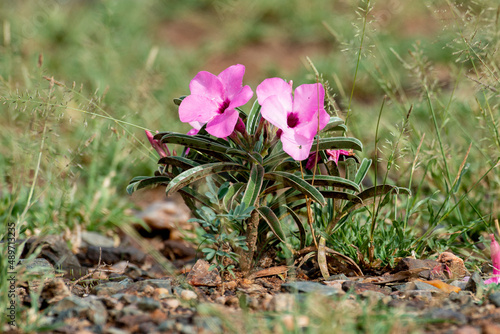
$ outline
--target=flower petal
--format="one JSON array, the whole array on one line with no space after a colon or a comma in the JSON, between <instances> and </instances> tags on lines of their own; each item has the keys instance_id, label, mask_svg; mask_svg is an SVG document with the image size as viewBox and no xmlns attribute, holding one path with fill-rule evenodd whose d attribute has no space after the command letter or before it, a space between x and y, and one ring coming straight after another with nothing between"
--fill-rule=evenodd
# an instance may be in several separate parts
<instances>
[{"instance_id":1,"label":"flower petal","mask_svg":"<svg viewBox=\"0 0 500 334\"><path fill-rule=\"evenodd\" d=\"M205 71L201 71L193 78L189 85L190 89L192 95L199 95L204 96L216 101L219 104L223 102L225 97L224 94L224 88L223 84L218 77L211 73Z\"/></svg>"},{"instance_id":2,"label":"flower petal","mask_svg":"<svg viewBox=\"0 0 500 334\"><path fill-rule=\"evenodd\" d=\"M207 123L206 131L210 134L216 137L220 138L224 138L232 134L234 130L239 117L238 111L234 109L226 109L226 111L222 114L215 116L212 120Z\"/></svg>"},{"instance_id":3,"label":"flower petal","mask_svg":"<svg viewBox=\"0 0 500 334\"><path fill-rule=\"evenodd\" d=\"M496 275L500 275L500 246L496 240L494 234L490 234L491 243L490 246L490 250L493 268L493 274Z\"/></svg>"},{"instance_id":4,"label":"flower petal","mask_svg":"<svg viewBox=\"0 0 500 334\"><path fill-rule=\"evenodd\" d=\"M189 95L182 101L179 107L179 117L182 122L198 122L203 124L209 121L213 117L218 114L219 105L214 101L206 96L194 95Z\"/></svg>"},{"instance_id":5,"label":"flower petal","mask_svg":"<svg viewBox=\"0 0 500 334\"><path fill-rule=\"evenodd\" d=\"M294 160L299 161L307 159L311 150L313 140L308 141L303 138L304 137L291 135L290 136L291 132L285 133L285 131L281 137L281 139L284 151L290 155Z\"/></svg>"},{"instance_id":6,"label":"flower petal","mask_svg":"<svg viewBox=\"0 0 500 334\"><path fill-rule=\"evenodd\" d=\"M285 94L283 95L288 96L284 99L287 100L289 95L290 104L292 99L292 89L291 85L284 80L280 78L267 78L257 87L256 91L258 99L260 105L263 105L264 101L270 96L276 95L280 95ZM287 110L291 110L291 108L284 108Z\"/></svg>"},{"instance_id":7,"label":"flower petal","mask_svg":"<svg viewBox=\"0 0 500 334\"><path fill-rule=\"evenodd\" d=\"M325 94L323 86L320 84L305 84L298 87L295 91L294 96L293 111L298 113L300 123L311 122L309 121L317 119L317 112L320 111L320 129L324 128L328 122L330 118L328 114L324 109L324 98Z\"/></svg>"},{"instance_id":8,"label":"flower petal","mask_svg":"<svg viewBox=\"0 0 500 334\"><path fill-rule=\"evenodd\" d=\"M253 92L249 85L242 87L241 90L237 93L236 93L230 101L230 103L228 107L228 109L235 109L233 108L239 107L245 104L252 98L253 94Z\"/></svg>"},{"instance_id":9,"label":"flower petal","mask_svg":"<svg viewBox=\"0 0 500 334\"><path fill-rule=\"evenodd\" d=\"M242 86L243 77L245 72L245 66L238 64L229 67L220 73L218 77L223 86L225 90L225 97L232 100L235 95L241 90Z\"/></svg>"},{"instance_id":10,"label":"flower petal","mask_svg":"<svg viewBox=\"0 0 500 334\"><path fill-rule=\"evenodd\" d=\"M261 113L262 117L278 128L283 130L288 129L287 122L287 112L278 96L274 95L266 99L265 103L261 106Z\"/></svg>"}]
</instances>

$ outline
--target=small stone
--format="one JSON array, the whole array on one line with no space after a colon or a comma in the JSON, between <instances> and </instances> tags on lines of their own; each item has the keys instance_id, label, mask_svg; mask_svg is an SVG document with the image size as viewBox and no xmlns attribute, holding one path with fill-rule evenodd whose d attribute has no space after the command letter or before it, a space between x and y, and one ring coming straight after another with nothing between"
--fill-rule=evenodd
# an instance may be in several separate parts
<instances>
[{"instance_id":1,"label":"small stone","mask_svg":"<svg viewBox=\"0 0 500 334\"><path fill-rule=\"evenodd\" d=\"M383 300L386 296L387 297L384 293L379 292L370 290L365 290L361 292L360 296L366 299L373 301Z\"/></svg>"},{"instance_id":2,"label":"small stone","mask_svg":"<svg viewBox=\"0 0 500 334\"><path fill-rule=\"evenodd\" d=\"M459 280L455 280L450 283L451 286L459 287L462 290L464 290L467 284L467 283L468 282Z\"/></svg>"},{"instance_id":3,"label":"small stone","mask_svg":"<svg viewBox=\"0 0 500 334\"><path fill-rule=\"evenodd\" d=\"M431 290L408 290L404 292L403 295L406 298L413 298L419 300L425 301L429 301L432 300L432 294Z\"/></svg>"},{"instance_id":4,"label":"small stone","mask_svg":"<svg viewBox=\"0 0 500 334\"><path fill-rule=\"evenodd\" d=\"M150 285L146 285L143 290L143 293L146 295L151 297L154 294L155 288Z\"/></svg>"},{"instance_id":5,"label":"small stone","mask_svg":"<svg viewBox=\"0 0 500 334\"><path fill-rule=\"evenodd\" d=\"M478 272L474 272L469 279L464 290L467 291L471 291L477 298L481 299L483 295L485 287L484 281L483 280L481 276Z\"/></svg>"},{"instance_id":6,"label":"small stone","mask_svg":"<svg viewBox=\"0 0 500 334\"><path fill-rule=\"evenodd\" d=\"M269 311L282 312L291 312L294 308L296 303L296 299L294 295L286 293L280 293L275 295L269 304Z\"/></svg>"},{"instance_id":7,"label":"small stone","mask_svg":"<svg viewBox=\"0 0 500 334\"><path fill-rule=\"evenodd\" d=\"M163 288L156 288L155 290L154 288L154 293L153 293L155 297L161 300L167 298L171 296L171 294L170 290Z\"/></svg>"},{"instance_id":8,"label":"small stone","mask_svg":"<svg viewBox=\"0 0 500 334\"><path fill-rule=\"evenodd\" d=\"M117 293L121 290L127 287L126 286L120 282L105 282L107 283L102 283L96 286L92 289L92 293L98 296L106 296L113 295Z\"/></svg>"},{"instance_id":9,"label":"small stone","mask_svg":"<svg viewBox=\"0 0 500 334\"><path fill-rule=\"evenodd\" d=\"M148 279L144 280L134 283L134 287L137 288L137 291L143 291L144 287L148 285L149 285L155 288L163 288L169 290L171 293L172 289L172 281L171 277L166 279Z\"/></svg>"},{"instance_id":10,"label":"small stone","mask_svg":"<svg viewBox=\"0 0 500 334\"><path fill-rule=\"evenodd\" d=\"M105 236L102 235L96 232L90 231L83 231L81 234L82 241L88 245L90 245L98 247L113 247L114 245L114 240Z\"/></svg>"},{"instance_id":11,"label":"small stone","mask_svg":"<svg viewBox=\"0 0 500 334\"><path fill-rule=\"evenodd\" d=\"M328 296L340 294L341 290L334 286L327 286L316 282L298 281L297 282L285 283L281 285L281 289L283 292L300 293L317 293Z\"/></svg>"},{"instance_id":12,"label":"small stone","mask_svg":"<svg viewBox=\"0 0 500 334\"><path fill-rule=\"evenodd\" d=\"M60 301L51 308L49 314L58 314L58 320L62 320L73 317L82 317L87 318L95 324L97 325L101 325L105 324L108 315L103 303L94 296L90 297L82 298L74 296L69 296Z\"/></svg>"},{"instance_id":13,"label":"small stone","mask_svg":"<svg viewBox=\"0 0 500 334\"><path fill-rule=\"evenodd\" d=\"M151 298L142 298L137 302L137 306L139 310L146 311L146 312L153 311L161 307L161 304L157 301Z\"/></svg>"},{"instance_id":14,"label":"small stone","mask_svg":"<svg viewBox=\"0 0 500 334\"><path fill-rule=\"evenodd\" d=\"M495 293L491 293L488 297L488 300L494 305L497 307L500 307L500 292L493 292Z\"/></svg>"},{"instance_id":15,"label":"small stone","mask_svg":"<svg viewBox=\"0 0 500 334\"><path fill-rule=\"evenodd\" d=\"M178 299L170 298L172 299L167 299L162 302L167 306L167 307L175 310L175 309L181 305L181 303Z\"/></svg>"},{"instance_id":16,"label":"small stone","mask_svg":"<svg viewBox=\"0 0 500 334\"><path fill-rule=\"evenodd\" d=\"M110 328L106 328L103 333L106 334L128 334L131 332L114 327L108 327Z\"/></svg>"},{"instance_id":17,"label":"small stone","mask_svg":"<svg viewBox=\"0 0 500 334\"><path fill-rule=\"evenodd\" d=\"M427 317L434 320L439 320L452 322L456 324L463 325L467 323L467 317L461 313L454 311L450 309L434 309L427 314Z\"/></svg>"},{"instance_id":18,"label":"small stone","mask_svg":"<svg viewBox=\"0 0 500 334\"><path fill-rule=\"evenodd\" d=\"M453 334L481 334L481 330L475 327L466 325L468 326L466 326L462 327L453 332Z\"/></svg>"},{"instance_id":19,"label":"small stone","mask_svg":"<svg viewBox=\"0 0 500 334\"><path fill-rule=\"evenodd\" d=\"M223 284L225 289L228 290L232 290L236 289L237 285L237 282L235 281L231 281L227 282L224 282Z\"/></svg>"},{"instance_id":20,"label":"small stone","mask_svg":"<svg viewBox=\"0 0 500 334\"><path fill-rule=\"evenodd\" d=\"M441 293L442 291L438 288L430 284L420 281L416 281L414 282L416 290L431 291L435 291Z\"/></svg>"},{"instance_id":21,"label":"small stone","mask_svg":"<svg viewBox=\"0 0 500 334\"><path fill-rule=\"evenodd\" d=\"M18 265L25 265L26 267L27 274L40 277L45 276L55 276L55 271L54 267L50 262L43 258L36 258L29 261L24 259L20 259Z\"/></svg>"},{"instance_id":22,"label":"small stone","mask_svg":"<svg viewBox=\"0 0 500 334\"><path fill-rule=\"evenodd\" d=\"M216 286L220 285L222 281L217 268L213 268L213 269L209 271L210 265L206 260L200 259L195 264L189 273L187 277L187 282L194 286Z\"/></svg>"},{"instance_id":23,"label":"small stone","mask_svg":"<svg viewBox=\"0 0 500 334\"><path fill-rule=\"evenodd\" d=\"M393 291L398 291L402 292L410 290L416 290L416 287L414 282L407 282L409 283L400 284L392 286Z\"/></svg>"},{"instance_id":24,"label":"small stone","mask_svg":"<svg viewBox=\"0 0 500 334\"><path fill-rule=\"evenodd\" d=\"M449 300L460 305L467 305L471 303L472 302L473 294L469 291L461 291L457 293L452 291L449 295Z\"/></svg>"},{"instance_id":25,"label":"small stone","mask_svg":"<svg viewBox=\"0 0 500 334\"><path fill-rule=\"evenodd\" d=\"M188 290L182 290L180 293L180 295L181 299L186 300L195 300L199 297L197 295L194 291Z\"/></svg>"},{"instance_id":26,"label":"small stone","mask_svg":"<svg viewBox=\"0 0 500 334\"><path fill-rule=\"evenodd\" d=\"M328 281L338 280L345 281L349 280L347 276L344 274L338 274L330 276L327 280Z\"/></svg>"},{"instance_id":27,"label":"small stone","mask_svg":"<svg viewBox=\"0 0 500 334\"><path fill-rule=\"evenodd\" d=\"M171 319L170 319L160 323L157 329L158 331L163 332L171 332L175 328L176 322L175 320Z\"/></svg>"},{"instance_id":28,"label":"small stone","mask_svg":"<svg viewBox=\"0 0 500 334\"><path fill-rule=\"evenodd\" d=\"M71 294L63 279L59 278L46 281L42 289L40 297L46 300L50 304L58 302L65 298L70 296Z\"/></svg>"}]
</instances>

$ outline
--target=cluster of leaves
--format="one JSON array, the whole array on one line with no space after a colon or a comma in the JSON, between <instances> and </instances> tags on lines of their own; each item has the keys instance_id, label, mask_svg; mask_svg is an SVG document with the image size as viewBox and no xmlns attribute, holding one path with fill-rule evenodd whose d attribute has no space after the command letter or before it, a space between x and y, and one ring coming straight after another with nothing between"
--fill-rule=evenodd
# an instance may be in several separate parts
<instances>
[{"instance_id":1,"label":"cluster of leaves","mask_svg":"<svg viewBox=\"0 0 500 334\"><path fill-rule=\"evenodd\" d=\"M304 170L302 162L293 160L283 150L272 128L260 115L260 106L256 101L248 114L239 109L240 117L247 126L244 133L235 132L227 139L211 137L203 128L194 136L170 132L157 133L154 138L164 144L178 144L186 147L181 155L163 157L158 161L159 169L153 177L142 176L132 179L127 189L129 193L151 185L165 184L167 195L179 192L196 218L205 228L207 241L215 250L203 250L209 259L216 259L220 267L222 258L237 259L236 254L243 255L251 265L258 255L281 244L292 245L290 237L297 236L299 249L307 246L306 228L300 217L309 200L329 211L325 231L329 234L339 221L345 220L356 210L372 202L377 197L388 193L397 188L387 185L374 187L361 191L361 184L372 161L364 159L360 164L355 156L346 160L346 177L342 177L335 161L326 163L328 173L317 175L310 170ZM338 136L321 138L317 136L312 147L320 152L321 160L327 160L324 151L328 149L362 150L362 143L354 138ZM332 117L322 133L342 133L347 129L340 118ZM209 177L212 190L204 194L203 185L195 182ZM285 218L290 215L297 228L290 227Z\"/></svg>"}]
</instances>

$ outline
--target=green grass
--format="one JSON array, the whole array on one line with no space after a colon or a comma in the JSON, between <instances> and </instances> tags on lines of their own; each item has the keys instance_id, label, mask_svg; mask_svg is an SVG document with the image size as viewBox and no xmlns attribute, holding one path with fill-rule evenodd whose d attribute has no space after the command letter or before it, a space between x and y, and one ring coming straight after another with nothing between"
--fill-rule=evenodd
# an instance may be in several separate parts
<instances>
[{"instance_id":1,"label":"green grass","mask_svg":"<svg viewBox=\"0 0 500 334\"><path fill-rule=\"evenodd\" d=\"M45 0L0 3L0 214L5 222L16 222L19 240L34 234L59 233L80 227L112 234L119 225L135 221L128 211L132 206L124 187L133 176L151 174L155 168L156 157L145 140L144 129L186 131L189 127L179 122L173 98L188 94L189 81L200 70L217 72L234 63L247 65L245 81L254 88L267 76L279 76L294 80L295 85L314 81L315 77L304 56L309 57L330 86L336 112L345 119L349 107L349 134L361 140L366 148L361 156L379 160L368 175L372 182L382 183L386 174L388 183L411 188L412 197L402 196L378 213L374 233L375 258L388 262L413 250L420 256L431 256L448 249L461 254L473 270L488 257L476 245L484 242L484 233L493 231L492 221L500 216L500 177L496 165L500 156L499 113L500 75L495 51L500 45L500 29L497 3L492 0L476 1L469 7L449 1L396 2L397 6L374 2L316 0L306 4L301 1L184 1L180 2L140 1L65 1ZM338 249L355 258L354 244L367 257L370 245L369 233L372 213L364 212L347 222L331 236L332 243L342 242ZM1 279L0 314L6 304L6 283ZM383 97L388 96L377 128L377 119ZM398 245L386 245L382 242L397 235ZM406 131L402 133L403 123L411 107ZM5 237L5 224L1 224L0 236ZM425 134L417 157L417 148ZM3 255L6 245L0 244Z\"/></svg>"}]
</instances>

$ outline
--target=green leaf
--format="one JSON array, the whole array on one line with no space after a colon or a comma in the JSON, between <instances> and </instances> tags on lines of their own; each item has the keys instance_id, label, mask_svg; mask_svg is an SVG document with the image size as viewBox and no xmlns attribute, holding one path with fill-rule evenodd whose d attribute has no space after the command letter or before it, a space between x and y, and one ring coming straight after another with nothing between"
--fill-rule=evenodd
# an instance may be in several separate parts
<instances>
[{"instance_id":1,"label":"green leaf","mask_svg":"<svg viewBox=\"0 0 500 334\"><path fill-rule=\"evenodd\" d=\"M364 158L361 163L356 174L354 181L356 184L360 185L366 176L372 163L372 161L373 160Z\"/></svg>"},{"instance_id":2,"label":"green leaf","mask_svg":"<svg viewBox=\"0 0 500 334\"><path fill-rule=\"evenodd\" d=\"M357 170L357 164L355 159L347 158L344 162L346 166L346 178L349 180L354 182Z\"/></svg>"},{"instance_id":3,"label":"green leaf","mask_svg":"<svg viewBox=\"0 0 500 334\"><path fill-rule=\"evenodd\" d=\"M281 227L281 224L277 217L274 213L270 208L266 206L263 206L256 209L269 226L273 232L279 240L285 243L286 242L286 238L284 233Z\"/></svg>"},{"instance_id":4,"label":"green leaf","mask_svg":"<svg viewBox=\"0 0 500 334\"><path fill-rule=\"evenodd\" d=\"M190 159L184 158L186 157L174 156L171 156L167 157L162 157L158 162L158 164L163 164L178 167L182 169L182 170L186 170L196 166L200 165L199 163Z\"/></svg>"},{"instance_id":5,"label":"green leaf","mask_svg":"<svg viewBox=\"0 0 500 334\"><path fill-rule=\"evenodd\" d=\"M148 186L163 183L167 183L172 179L167 176L158 176L150 177L140 176L132 179L126 189L127 193L131 195L134 192L142 188L144 188Z\"/></svg>"},{"instance_id":6,"label":"green leaf","mask_svg":"<svg viewBox=\"0 0 500 334\"><path fill-rule=\"evenodd\" d=\"M335 137L331 138L319 138L319 150L332 149L351 149L355 150L362 151L363 147L361 143L358 139L354 138L346 137ZM270 156L264 160L265 165L268 165L280 162L285 159L290 157L286 152L282 151L281 152ZM312 143L312 147L316 150L316 140Z\"/></svg>"},{"instance_id":7,"label":"green leaf","mask_svg":"<svg viewBox=\"0 0 500 334\"><path fill-rule=\"evenodd\" d=\"M223 199L223 204L227 211L228 210L232 209L233 203L235 199L242 190L246 184L242 183L235 183L229 187L228 191L226 195Z\"/></svg>"},{"instance_id":8,"label":"green leaf","mask_svg":"<svg viewBox=\"0 0 500 334\"><path fill-rule=\"evenodd\" d=\"M354 182L341 177L325 175L316 175L314 179L314 186L330 186L352 190L357 191L357 192L361 191L358 184L354 183ZM312 182L312 175L304 175L304 179L309 182Z\"/></svg>"},{"instance_id":9,"label":"green leaf","mask_svg":"<svg viewBox=\"0 0 500 334\"><path fill-rule=\"evenodd\" d=\"M264 168L260 165L254 164L251 170L250 175L242 201L246 206L246 207L255 206L261 191L262 186L264 178Z\"/></svg>"},{"instance_id":10,"label":"green leaf","mask_svg":"<svg viewBox=\"0 0 500 334\"><path fill-rule=\"evenodd\" d=\"M379 185L367 189L356 195L364 202L355 204L351 203L346 205L342 211L345 212L350 212L360 208L371 204L375 201L377 197L381 197L389 193L394 191L398 193L403 192L408 194L412 193L408 190L410 189L405 188L388 185Z\"/></svg>"},{"instance_id":11,"label":"green leaf","mask_svg":"<svg viewBox=\"0 0 500 334\"><path fill-rule=\"evenodd\" d=\"M322 131L334 131L334 129L344 124L344 122L341 118L332 116L329 121L325 127Z\"/></svg>"},{"instance_id":12,"label":"green leaf","mask_svg":"<svg viewBox=\"0 0 500 334\"><path fill-rule=\"evenodd\" d=\"M218 163L214 163L201 165L187 170L180 174L170 181L166 190L166 194L173 193L197 180L204 178L210 175L230 171L248 171L245 167L239 164L223 162Z\"/></svg>"},{"instance_id":13,"label":"green leaf","mask_svg":"<svg viewBox=\"0 0 500 334\"><path fill-rule=\"evenodd\" d=\"M298 215L289 207L285 205L286 206L284 206L292 218L295 222L299 230L299 235L300 245L299 249L303 249L305 247L306 237L306 232L301 220L300 219Z\"/></svg>"},{"instance_id":14,"label":"green leaf","mask_svg":"<svg viewBox=\"0 0 500 334\"><path fill-rule=\"evenodd\" d=\"M257 129L261 118L261 114L260 111L261 107L257 99L256 99L252 106L247 119L247 125L246 123L247 132L251 135L255 134L255 133Z\"/></svg>"},{"instance_id":15,"label":"green leaf","mask_svg":"<svg viewBox=\"0 0 500 334\"><path fill-rule=\"evenodd\" d=\"M176 98L173 100L174 104L178 105L179 106L184 98L188 97L186 96L182 96L178 98Z\"/></svg>"},{"instance_id":16,"label":"green leaf","mask_svg":"<svg viewBox=\"0 0 500 334\"><path fill-rule=\"evenodd\" d=\"M228 145L224 145L220 142L212 140L211 138L199 135L192 136L185 134L176 133L170 132L165 133L160 133L154 136L154 138L161 137L162 143L169 143L182 145L193 149L198 150L205 152L225 153L242 157L246 157L246 152L233 148Z\"/></svg>"},{"instance_id":17,"label":"green leaf","mask_svg":"<svg viewBox=\"0 0 500 334\"><path fill-rule=\"evenodd\" d=\"M303 193L321 205L327 204L326 203L325 199L317 189L306 181L299 177L293 174L279 171L274 171L276 172L265 173L264 178L278 182L282 183L286 186L291 187Z\"/></svg>"}]
</instances>

